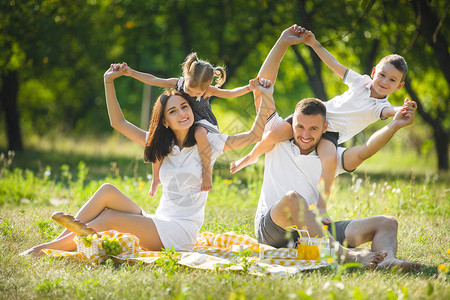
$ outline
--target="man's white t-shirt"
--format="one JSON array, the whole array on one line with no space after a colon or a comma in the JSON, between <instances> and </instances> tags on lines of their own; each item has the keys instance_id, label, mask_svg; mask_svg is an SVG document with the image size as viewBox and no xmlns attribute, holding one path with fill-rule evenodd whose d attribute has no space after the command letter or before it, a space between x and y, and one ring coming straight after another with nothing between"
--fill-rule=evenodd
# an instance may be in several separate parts
<instances>
[{"instance_id":1,"label":"man's white t-shirt","mask_svg":"<svg viewBox=\"0 0 450 300\"><path fill-rule=\"evenodd\" d=\"M267 213L273 205L284 197L288 191L293 191L299 193L306 201L310 205L312 204L317 205L319 195L318 186L321 176L322 168L320 159L315 150L307 155L302 155L296 144L292 141L286 141L276 144L272 150L265 155L265 165L263 182L256 214L255 217L255 232L259 225L261 217ZM265 130L267 131L272 129L284 121L276 113L273 118L266 124ZM342 156L345 148L338 147L337 156L338 161L336 171L336 175L345 172L342 165Z\"/></svg>"},{"instance_id":2,"label":"man's white t-shirt","mask_svg":"<svg viewBox=\"0 0 450 300\"><path fill-rule=\"evenodd\" d=\"M381 99L370 97L370 89L372 81L368 75L361 75L347 68L343 81L350 88L344 93L339 95L324 103L327 110L328 131L339 133L339 137L338 144L345 142L360 132L368 126L380 119L382 111L385 107L391 106L387 100L388 96Z\"/></svg>"}]
</instances>

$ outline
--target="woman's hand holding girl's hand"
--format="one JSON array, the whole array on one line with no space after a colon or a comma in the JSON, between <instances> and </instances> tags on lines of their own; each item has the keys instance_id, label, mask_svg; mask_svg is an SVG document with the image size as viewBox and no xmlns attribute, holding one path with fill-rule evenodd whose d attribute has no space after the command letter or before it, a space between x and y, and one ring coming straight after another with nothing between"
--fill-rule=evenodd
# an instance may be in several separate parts
<instances>
[{"instance_id":1,"label":"woman's hand holding girl's hand","mask_svg":"<svg viewBox=\"0 0 450 300\"><path fill-rule=\"evenodd\" d=\"M118 64L111 64L110 68L104 73L104 81L107 82L111 82L115 79L119 77L120 77L120 75L118 69L119 69Z\"/></svg>"},{"instance_id":2,"label":"woman's hand holding girl's hand","mask_svg":"<svg viewBox=\"0 0 450 300\"><path fill-rule=\"evenodd\" d=\"M123 64L115 64L114 67L115 65L114 71L119 71L121 75L130 76L131 76L131 73L132 69L128 66L126 62L121 63Z\"/></svg>"},{"instance_id":3,"label":"woman's hand holding girl's hand","mask_svg":"<svg viewBox=\"0 0 450 300\"><path fill-rule=\"evenodd\" d=\"M105 82L111 82L115 79L123 75L128 76L132 75L131 74L131 69L125 62L121 64L111 64L110 68L105 72L104 77Z\"/></svg>"}]
</instances>

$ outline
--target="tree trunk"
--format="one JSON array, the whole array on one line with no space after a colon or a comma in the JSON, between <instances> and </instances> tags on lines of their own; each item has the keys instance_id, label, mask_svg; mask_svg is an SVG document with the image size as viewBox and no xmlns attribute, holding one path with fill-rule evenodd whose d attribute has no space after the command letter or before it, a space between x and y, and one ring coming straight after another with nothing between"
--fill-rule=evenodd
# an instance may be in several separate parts
<instances>
[{"instance_id":1,"label":"tree trunk","mask_svg":"<svg viewBox=\"0 0 450 300\"><path fill-rule=\"evenodd\" d=\"M449 46L447 41L443 35L438 31L439 19L437 15L431 9L426 1L422 0L414 0L410 1L416 10L417 18L420 18L420 34L427 40L429 45L433 48L436 60L438 61L441 70L444 75L448 84L450 84L450 54L448 50Z\"/></svg>"},{"instance_id":2,"label":"tree trunk","mask_svg":"<svg viewBox=\"0 0 450 300\"><path fill-rule=\"evenodd\" d=\"M144 84L143 87L142 103L141 112L141 120L140 124L141 124L140 128L144 130L149 130L149 126L151 113L152 109L152 100L151 102L152 94L152 86L148 85L149 84Z\"/></svg>"},{"instance_id":3,"label":"tree trunk","mask_svg":"<svg viewBox=\"0 0 450 300\"><path fill-rule=\"evenodd\" d=\"M186 55L192 52L191 39L190 34L190 30L184 9L182 10L178 9L175 11L176 17L177 22L178 20L178 25L180 29L181 33L181 37L183 42L183 49Z\"/></svg>"},{"instance_id":4,"label":"tree trunk","mask_svg":"<svg viewBox=\"0 0 450 300\"><path fill-rule=\"evenodd\" d=\"M291 46L298 60L302 66L308 78L309 83L312 90L316 98L321 99L319 100L325 101L329 100L325 91L319 65L314 61L314 72L312 72L309 66L299 51L296 46ZM317 57L321 63L321 61L315 53L311 54L313 61Z\"/></svg>"},{"instance_id":5,"label":"tree trunk","mask_svg":"<svg viewBox=\"0 0 450 300\"><path fill-rule=\"evenodd\" d=\"M376 59L380 43L380 42L379 38L375 38L377 39L374 39L370 50L366 58L365 65L365 73L363 74L369 74L369 76L372 72L373 67L375 67Z\"/></svg>"},{"instance_id":6,"label":"tree trunk","mask_svg":"<svg viewBox=\"0 0 450 300\"><path fill-rule=\"evenodd\" d=\"M296 46L290 47L293 49L298 60L302 66L307 76L312 90L315 96L316 97L323 101L327 101L329 100L326 93L321 72L322 62L321 60L314 51L314 50L309 47L310 55L312 62L313 66L311 68L306 62L298 50ZM314 30L309 17L306 11L305 6L305 0L298 0L297 5L299 16L300 24L301 24L310 30Z\"/></svg>"},{"instance_id":7,"label":"tree trunk","mask_svg":"<svg viewBox=\"0 0 450 300\"><path fill-rule=\"evenodd\" d=\"M23 148L20 126L19 114L17 106L17 100L19 84L17 71L8 71L7 73L1 76L1 82L0 99L1 107L5 114L6 126L8 141L8 150L21 151Z\"/></svg>"},{"instance_id":8,"label":"tree trunk","mask_svg":"<svg viewBox=\"0 0 450 300\"><path fill-rule=\"evenodd\" d=\"M411 2L416 11L419 26L419 34L425 38L434 51L435 57L444 76L448 84L450 85L450 54L448 50L448 43L445 37L439 32L439 18L431 8L426 0L412 0ZM425 112L417 97L411 87L409 81L406 86L406 87L410 95L418 104L418 112L424 119L428 123L433 127L435 144L438 156L438 164L439 170L448 170L448 154L449 134L447 133L441 120L445 120L446 116L435 118ZM443 113L448 115L448 110Z\"/></svg>"},{"instance_id":9,"label":"tree trunk","mask_svg":"<svg viewBox=\"0 0 450 300\"><path fill-rule=\"evenodd\" d=\"M405 87L409 94L412 100L417 103L417 111L421 116L433 129L433 136L436 148L438 159L438 169L444 171L448 170L449 164L449 155L448 157L449 150L448 146L450 141L449 140L449 136L446 132L441 122L433 117L425 111L418 96L412 88L409 80L405 80Z\"/></svg>"}]
</instances>

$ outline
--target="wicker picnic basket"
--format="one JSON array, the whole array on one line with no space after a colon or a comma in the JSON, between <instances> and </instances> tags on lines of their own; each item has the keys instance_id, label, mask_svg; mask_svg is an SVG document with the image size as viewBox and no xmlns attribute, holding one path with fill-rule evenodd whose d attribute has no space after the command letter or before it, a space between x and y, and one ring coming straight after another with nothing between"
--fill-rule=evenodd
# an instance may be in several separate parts
<instances>
[{"instance_id":1,"label":"wicker picnic basket","mask_svg":"<svg viewBox=\"0 0 450 300\"><path fill-rule=\"evenodd\" d=\"M102 258L107 256L106 252L102 245L103 241L102 236L107 235L111 238L116 238L121 246L121 252L117 255L132 255L139 251L139 239L133 235L126 233L122 233L112 230L103 232L100 234L96 233L94 229L88 227L82 222L70 215L62 212L55 212L52 216L53 219L71 231L75 234L74 241L77 246L77 252L84 254L88 259L95 258ZM83 236L91 235L94 238L90 241L91 245L86 247L83 242Z\"/></svg>"}]
</instances>

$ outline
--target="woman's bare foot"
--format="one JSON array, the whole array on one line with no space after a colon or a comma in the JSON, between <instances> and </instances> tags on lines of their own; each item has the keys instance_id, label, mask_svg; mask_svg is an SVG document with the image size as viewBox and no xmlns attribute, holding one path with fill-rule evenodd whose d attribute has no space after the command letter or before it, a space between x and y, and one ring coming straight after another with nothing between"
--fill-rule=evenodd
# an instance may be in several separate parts
<instances>
[{"instance_id":1,"label":"woman's bare foot","mask_svg":"<svg viewBox=\"0 0 450 300\"><path fill-rule=\"evenodd\" d=\"M252 164L256 163L258 160L258 158L254 159L252 159L250 155L246 155L246 156L237 161L230 163L230 173L233 174L239 171L245 167Z\"/></svg>"},{"instance_id":2,"label":"woman's bare foot","mask_svg":"<svg viewBox=\"0 0 450 300\"><path fill-rule=\"evenodd\" d=\"M355 251L347 249L344 250L344 253L345 257L343 263L354 262L361 263L363 266L368 267L375 267L379 265L384 260L388 253L384 251L380 252L360 251Z\"/></svg>"},{"instance_id":3,"label":"woman's bare foot","mask_svg":"<svg viewBox=\"0 0 450 300\"><path fill-rule=\"evenodd\" d=\"M42 246L35 246L19 254L19 256L30 257L39 257L44 256L44 254L41 250L46 248Z\"/></svg>"},{"instance_id":4,"label":"woman's bare foot","mask_svg":"<svg viewBox=\"0 0 450 300\"><path fill-rule=\"evenodd\" d=\"M161 183L159 179L160 178L156 179L154 178L152 182L152 184L149 191L149 196L152 197L156 194L158 188Z\"/></svg>"},{"instance_id":5,"label":"woman's bare foot","mask_svg":"<svg viewBox=\"0 0 450 300\"><path fill-rule=\"evenodd\" d=\"M419 263L402 260L400 260L396 258L387 258L377 266L380 268L394 268L396 267L405 270L413 270L421 268L422 265Z\"/></svg>"},{"instance_id":6,"label":"woman's bare foot","mask_svg":"<svg viewBox=\"0 0 450 300\"><path fill-rule=\"evenodd\" d=\"M201 191L208 191L212 189L212 172L203 172L202 178L202 182Z\"/></svg>"}]
</instances>

